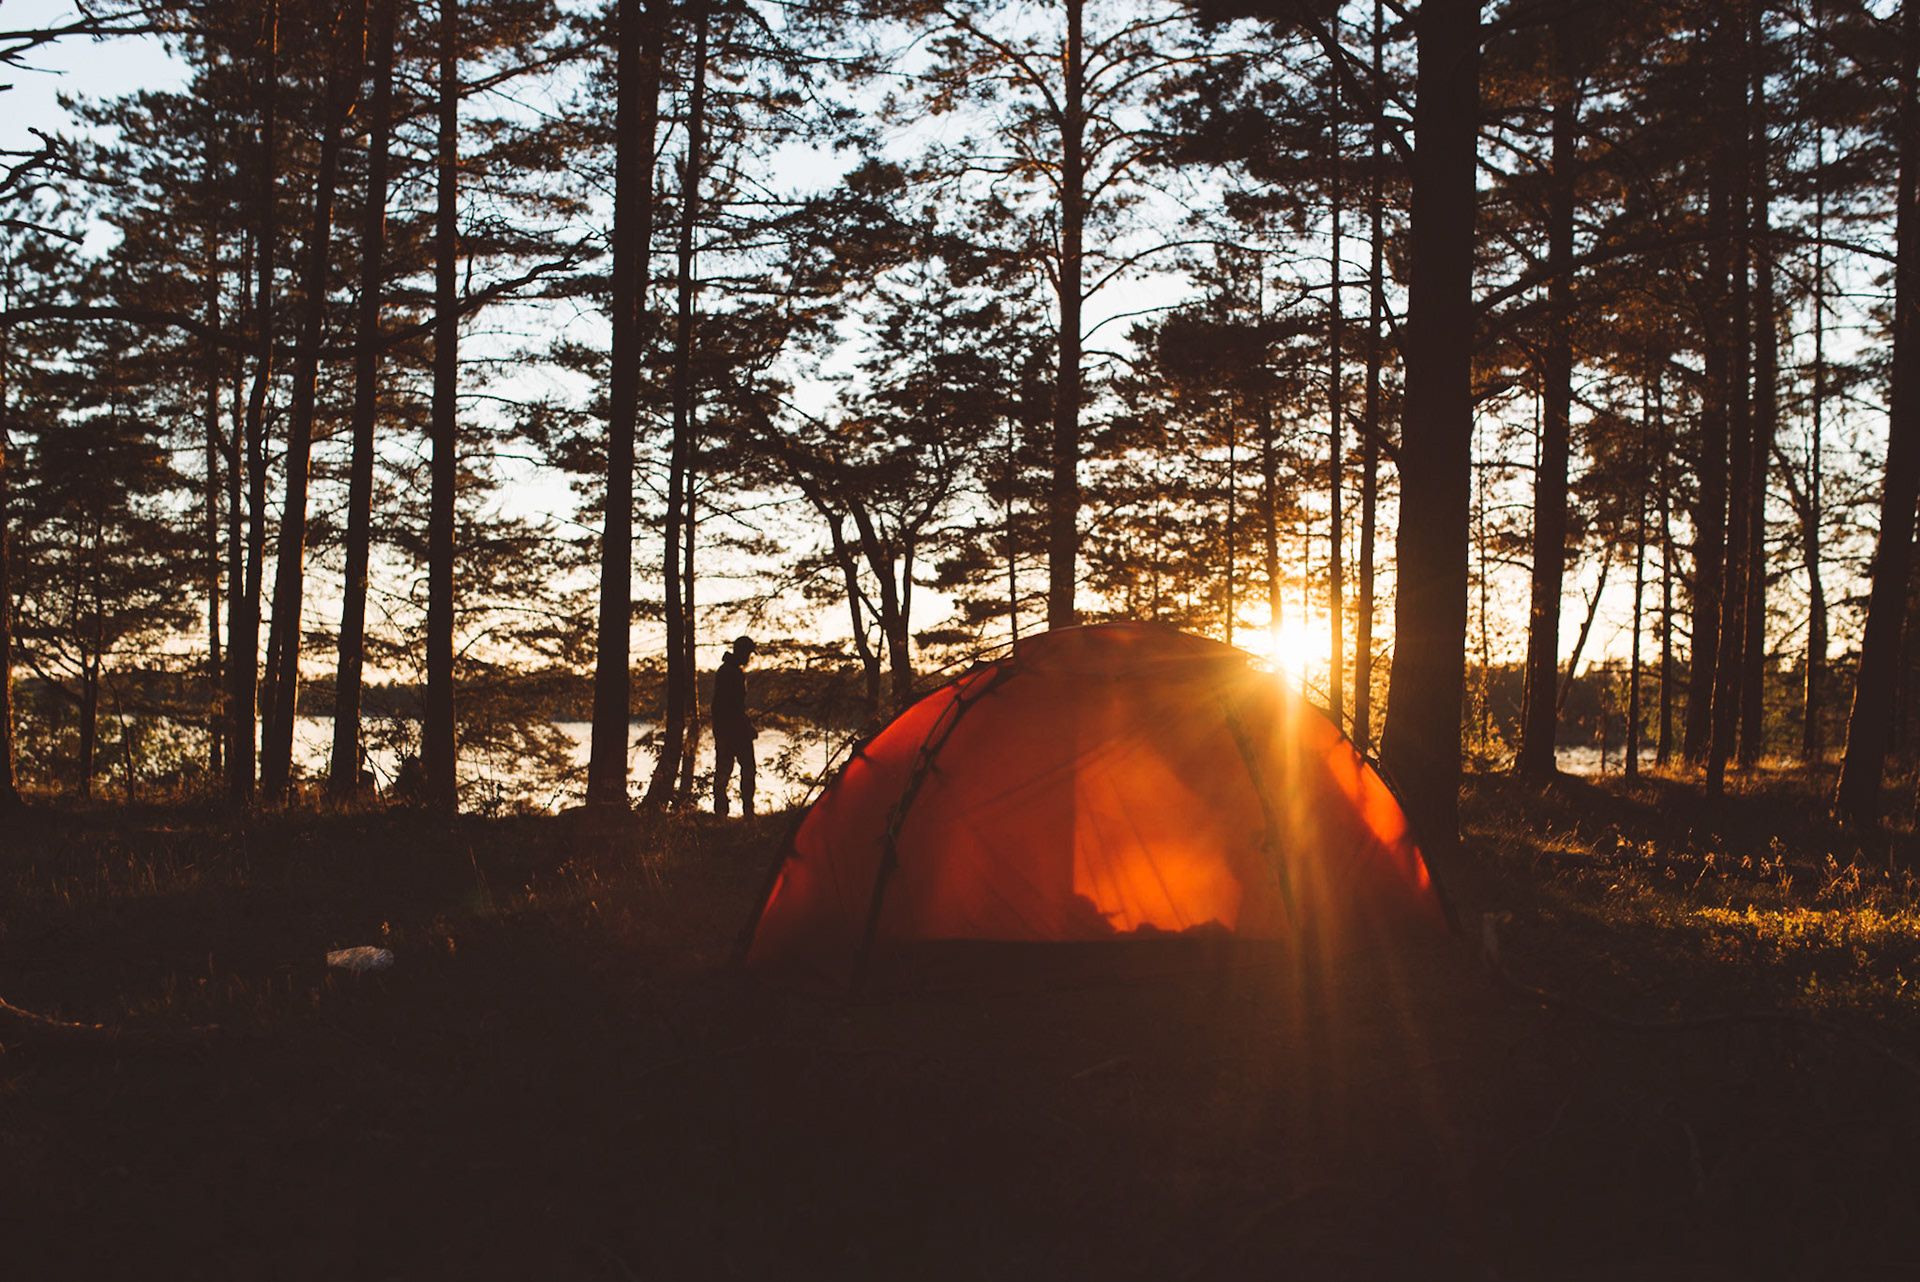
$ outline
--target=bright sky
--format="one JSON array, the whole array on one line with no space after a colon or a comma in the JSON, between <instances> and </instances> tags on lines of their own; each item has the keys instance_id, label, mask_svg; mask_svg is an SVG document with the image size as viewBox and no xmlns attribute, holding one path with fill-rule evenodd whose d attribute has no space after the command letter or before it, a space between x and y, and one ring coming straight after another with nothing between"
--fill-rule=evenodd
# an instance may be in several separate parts
<instances>
[{"instance_id":1,"label":"bright sky","mask_svg":"<svg viewBox=\"0 0 1920 1282\"><path fill-rule=\"evenodd\" d=\"M149 36L101 40L64 40L32 54L29 68L8 73L4 82L9 86L0 107L0 143L10 147L30 145L34 126L49 132L71 128L71 118L58 104L60 94L104 96L139 88L179 88L185 81L185 67L171 58L159 40ZM68 0L0 0L0 26L16 30L62 25L78 17Z\"/></svg>"}]
</instances>

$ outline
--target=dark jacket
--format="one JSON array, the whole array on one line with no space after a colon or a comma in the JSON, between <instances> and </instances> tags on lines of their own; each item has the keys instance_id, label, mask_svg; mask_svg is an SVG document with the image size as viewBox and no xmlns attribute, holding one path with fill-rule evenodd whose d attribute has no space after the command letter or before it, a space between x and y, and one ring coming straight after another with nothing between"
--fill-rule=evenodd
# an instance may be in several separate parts
<instances>
[{"instance_id":1,"label":"dark jacket","mask_svg":"<svg viewBox=\"0 0 1920 1282\"><path fill-rule=\"evenodd\" d=\"M744 673L734 655L729 652L715 676L712 710L712 726L716 739L737 740L752 739L756 733L746 714L746 687Z\"/></svg>"}]
</instances>

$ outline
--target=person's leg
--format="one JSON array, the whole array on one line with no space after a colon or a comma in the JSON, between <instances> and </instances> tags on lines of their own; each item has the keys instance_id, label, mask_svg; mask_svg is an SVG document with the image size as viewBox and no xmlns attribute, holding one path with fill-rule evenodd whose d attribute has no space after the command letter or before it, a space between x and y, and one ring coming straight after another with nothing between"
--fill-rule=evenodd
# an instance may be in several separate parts
<instances>
[{"instance_id":1,"label":"person's leg","mask_svg":"<svg viewBox=\"0 0 1920 1282\"><path fill-rule=\"evenodd\" d=\"M734 751L731 743L716 736L714 743L715 758L714 775L714 812L721 817L727 815L729 810L728 785L732 772Z\"/></svg>"},{"instance_id":2,"label":"person's leg","mask_svg":"<svg viewBox=\"0 0 1920 1282\"><path fill-rule=\"evenodd\" d=\"M745 739L738 744L735 749L739 763L741 780L740 785L744 816L754 815L754 800L756 767L753 739Z\"/></svg>"}]
</instances>

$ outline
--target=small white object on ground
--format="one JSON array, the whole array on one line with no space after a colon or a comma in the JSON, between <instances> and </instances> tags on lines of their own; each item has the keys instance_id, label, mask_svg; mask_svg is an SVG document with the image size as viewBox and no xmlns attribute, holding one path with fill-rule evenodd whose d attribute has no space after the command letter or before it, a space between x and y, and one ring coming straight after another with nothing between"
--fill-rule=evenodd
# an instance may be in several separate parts
<instances>
[{"instance_id":1,"label":"small white object on ground","mask_svg":"<svg viewBox=\"0 0 1920 1282\"><path fill-rule=\"evenodd\" d=\"M358 946L330 951L325 955L328 967L359 974L381 971L391 968L395 960L394 954L388 949L372 946Z\"/></svg>"}]
</instances>

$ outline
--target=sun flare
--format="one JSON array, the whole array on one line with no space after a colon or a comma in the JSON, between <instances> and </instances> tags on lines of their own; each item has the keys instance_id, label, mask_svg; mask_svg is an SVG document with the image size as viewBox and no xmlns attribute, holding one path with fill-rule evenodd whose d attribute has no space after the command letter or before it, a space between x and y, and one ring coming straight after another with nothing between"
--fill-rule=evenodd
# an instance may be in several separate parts
<instances>
[{"instance_id":1,"label":"sun flare","mask_svg":"<svg viewBox=\"0 0 1920 1282\"><path fill-rule=\"evenodd\" d=\"M1276 628L1264 622L1237 630L1233 639L1236 646L1252 654L1270 669L1300 678L1325 669L1330 642L1326 617L1295 613L1283 616Z\"/></svg>"}]
</instances>

